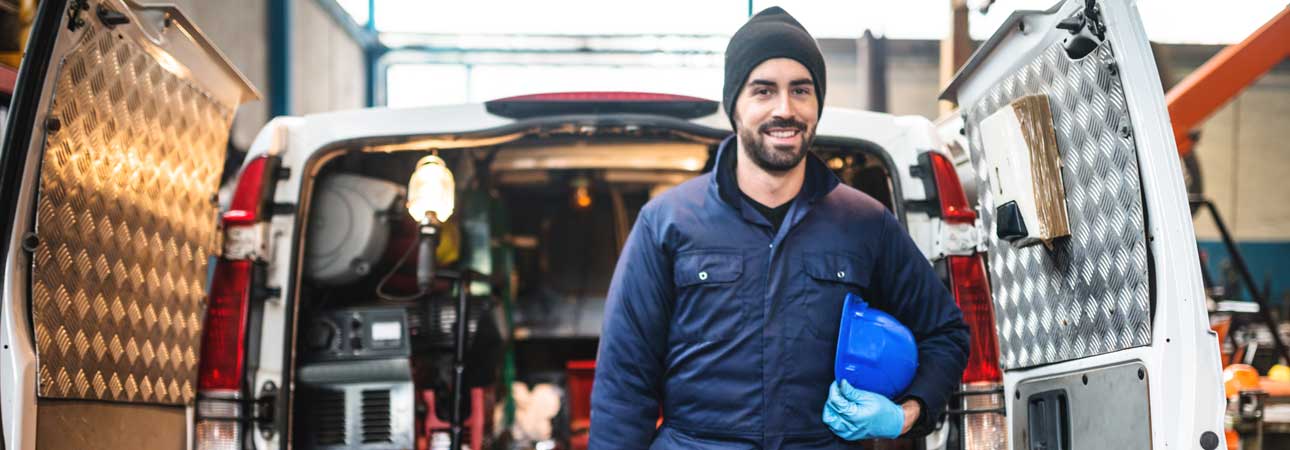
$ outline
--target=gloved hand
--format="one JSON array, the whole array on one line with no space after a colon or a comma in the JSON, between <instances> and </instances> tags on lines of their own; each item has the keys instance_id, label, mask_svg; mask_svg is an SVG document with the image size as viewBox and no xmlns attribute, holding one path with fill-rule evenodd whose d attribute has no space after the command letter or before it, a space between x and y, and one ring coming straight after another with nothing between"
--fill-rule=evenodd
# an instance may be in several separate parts
<instances>
[{"instance_id":1,"label":"gloved hand","mask_svg":"<svg viewBox=\"0 0 1290 450\"><path fill-rule=\"evenodd\" d=\"M904 423L904 413L903 409L882 395L854 388L844 380L840 380L830 385L829 394L823 412L823 421L837 436L850 441L875 438L896 438L901 434Z\"/></svg>"}]
</instances>

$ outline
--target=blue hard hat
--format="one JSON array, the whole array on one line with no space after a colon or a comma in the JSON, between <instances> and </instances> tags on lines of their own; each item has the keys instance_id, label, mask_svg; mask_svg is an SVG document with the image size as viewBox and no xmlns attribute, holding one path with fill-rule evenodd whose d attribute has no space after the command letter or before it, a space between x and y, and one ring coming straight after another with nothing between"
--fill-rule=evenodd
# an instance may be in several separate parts
<instances>
[{"instance_id":1,"label":"blue hard hat","mask_svg":"<svg viewBox=\"0 0 1290 450\"><path fill-rule=\"evenodd\" d=\"M911 332L891 315L871 307L857 295L848 292L843 308L835 361L835 377L839 380L846 380L851 386L893 398L905 391L914 376L918 363L917 347Z\"/></svg>"}]
</instances>

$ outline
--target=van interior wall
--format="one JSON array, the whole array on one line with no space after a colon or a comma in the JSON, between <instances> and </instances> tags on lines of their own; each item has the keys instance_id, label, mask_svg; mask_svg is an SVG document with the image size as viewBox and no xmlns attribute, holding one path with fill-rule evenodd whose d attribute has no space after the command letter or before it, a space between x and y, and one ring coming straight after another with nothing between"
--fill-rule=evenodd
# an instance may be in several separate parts
<instances>
[{"instance_id":1,"label":"van interior wall","mask_svg":"<svg viewBox=\"0 0 1290 450\"><path fill-rule=\"evenodd\" d=\"M481 192L483 197L458 195L456 219L469 209L488 206L469 203L484 198L494 198L506 212L509 225L488 241L512 240L514 267L518 280L516 290L517 335L534 338L595 338L599 332L599 315L621 244L640 210L654 193L654 185L639 183L608 183L599 170L546 170L539 179L504 185L501 177L484 169L496 148L443 151L441 155L455 171L459 188ZM869 194L892 210L893 204L891 177L879 158L844 148L817 148L816 153L847 184ZM405 185L423 152L368 153L352 152L333 160L318 173L319 180L338 173L355 174ZM374 279L348 286L328 288L319 292L325 297L364 298L356 292L373 289ZM574 194L577 186L588 186L589 205L579 206ZM621 199L625 215L625 224L614 218L615 195ZM470 170L462 170L461 158L468 157L474 161ZM403 210L391 212L399 220L411 221ZM375 267L372 274L379 274L390 267ZM463 261L470 249L462 248ZM386 252L397 255L401 248Z\"/></svg>"}]
</instances>

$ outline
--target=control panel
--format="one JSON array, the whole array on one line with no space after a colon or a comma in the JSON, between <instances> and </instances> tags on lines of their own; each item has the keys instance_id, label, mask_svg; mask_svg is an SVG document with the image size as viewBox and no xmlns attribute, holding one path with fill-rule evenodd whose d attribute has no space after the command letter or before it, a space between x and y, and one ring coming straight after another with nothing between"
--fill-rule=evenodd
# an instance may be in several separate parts
<instances>
[{"instance_id":1,"label":"control panel","mask_svg":"<svg viewBox=\"0 0 1290 450\"><path fill-rule=\"evenodd\" d=\"M401 307L363 307L338 309L316 314L304 336L304 361L340 361L410 356L407 310Z\"/></svg>"}]
</instances>

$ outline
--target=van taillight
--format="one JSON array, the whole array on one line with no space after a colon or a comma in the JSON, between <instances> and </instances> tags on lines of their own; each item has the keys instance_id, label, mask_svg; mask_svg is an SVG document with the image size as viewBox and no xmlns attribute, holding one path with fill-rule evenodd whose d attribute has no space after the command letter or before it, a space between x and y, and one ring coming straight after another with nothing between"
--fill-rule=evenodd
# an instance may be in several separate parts
<instances>
[{"instance_id":1,"label":"van taillight","mask_svg":"<svg viewBox=\"0 0 1290 450\"><path fill-rule=\"evenodd\" d=\"M945 257L949 268L949 280L952 292L970 330L970 354L960 390L956 395L959 400L954 416L961 417L962 448L966 450L1003 450L1008 448L1007 431L999 356L991 293L981 253L964 255L952 255ZM945 155L933 152L928 154L930 164L936 185L941 217L946 226L975 226L976 214L968 202L953 164Z\"/></svg>"},{"instance_id":2,"label":"van taillight","mask_svg":"<svg viewBox=\"0 0 1290 450\"><path fill-rule=\"evenodd\" d=\"M242 383L245 352L245 341L252 263L248 260L220 260L215 269L205 323L198 383L199 393L195 431L195 447L200 450L241 449L243 428Z\"/></svg>"},{"instance_id":3,"label":"van taillight","mask_svg":"<svg viewBox=\"0 0 1290 450\"><path fill-rule=\"evenodd\" d=\"M984 381L1001 381L1002 377L998 362L998 349L991 297L980 255L969 256L948 256L953 293L971 331L971 352L962 382L968 383Z\"/></svg>"},{"instance_id":4,"label":"van taillight","mask_svg":"<svg viewBox=\"0 0 1290 450\"><path fill-rule=\"evenodd\" d=\"M242 371L245 353L244 348L252 262L247 260L235 261L221 260L215 269L211 289L204 330L199 377L199 390L216 390L239 391L242 384Z\"/></svg>"},{"instance_id":5,"label":"van taillight","mask_svg":"<svg viewBox=\"0 0 1290 450\"><path fill-rule=\"evenodd\" d=\"M229 209L223 215L224 225L243 225L252 224L259 221L264 201L265 190L263 189L265 178L272 175L266 173L265 169L269 162L269 157L258 157L248 163L238 180Z\"/></svg>"},{"instance_id":6,"label":"van taillight","mask_svg":"<svg viewBox=\"0 0 1290 450\"><path fill-rule=\"evenodd\" d=\"M949 281L955 298L971 331L971 351L968 365L963 377L963 383L987 381L997 382L1002 379L998 364L998 350L991 295L984 269L981 253L974 253L969 255L951 255L946 258L949 266ZM949 226L973 226L977 215L968 202L952 162L944 154L929 152L928 156L935 182L942 220Z\"/></svg>"},{"instance_id":7,"label":"van taillight","mask_svg":"<svg viewBox=\"0 0 1290 450\"><path fill-rule=\"evenodd\" d=\"M938 153L929 153L933 175L937 185L937 192L940 204L942 219L950 224L973 224L976 218L976 214L968 202L957 175L953 163L945 156Z\"/></svg>"},{"instance_id":8,"label":"van taillight","mask_svg":"<svg viewBox=\"0 0 1290 450\"><path fill-rule=\"evenodd\" d=\"M245 419L243 385L246 356L248 318L257 260L261 258L266 218L263 213L270 192L266 192L266 181L273 179L276 163L268 157L258 157L247 164L238 180L229 209L223 215L225 237L223 256L217 260L212 277L203 332L198 384L197 419L195 429L195 445L197 449L241 449Z\"/></svg>"}]
</instances>

